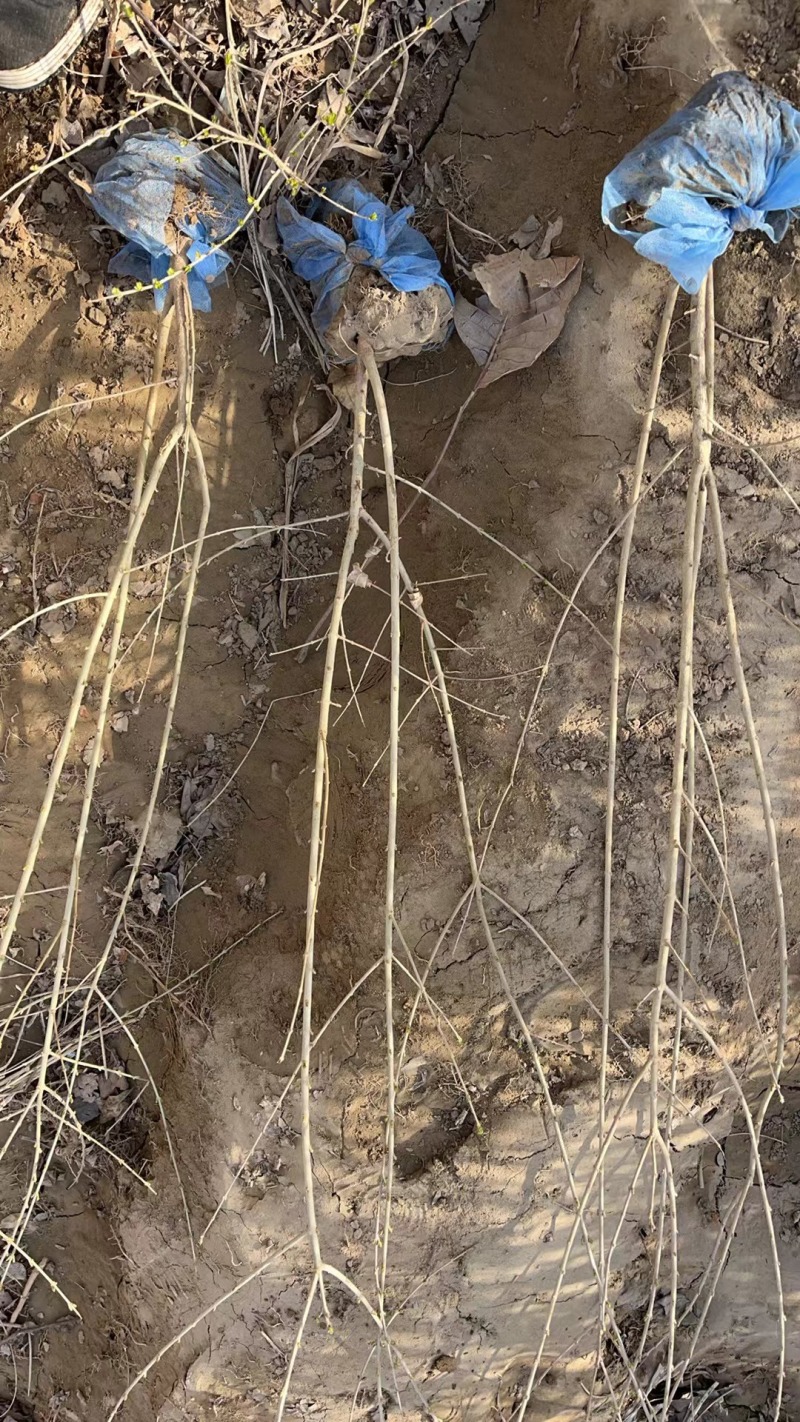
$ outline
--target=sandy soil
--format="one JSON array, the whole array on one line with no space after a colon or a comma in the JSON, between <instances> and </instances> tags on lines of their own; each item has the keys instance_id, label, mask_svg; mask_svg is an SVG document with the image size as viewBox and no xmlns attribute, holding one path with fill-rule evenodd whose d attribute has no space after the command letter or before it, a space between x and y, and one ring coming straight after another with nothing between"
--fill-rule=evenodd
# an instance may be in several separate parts
<instances>
[{"instance_id":1,"label":"sandy soil","mask_svg":"<svg viewBox=\"0 0 800 1422\"><path fill-rule=\"evenodd\" d=\"M195 973L188 986L141 1017L135 1040L112 1034L113 1061L88 1063L109 1094L56 1162L25 1241L82 1315L35 1282L24 1315L38 1331L0 1355L12 1416L101 1422L134 1376L185 1329L124 1404L125 1419L271 1419L310 1281L295 1094L282 1095L297 1061L296 1041L282 1059L300 974L320 655L295 659L325 605L342 533L336 520L292 536L289 630L281 628L275 589L282 549L256 530L280 510L297 400L301 438L325 420L331 406L289 341L277 366L261 353L264 305L243 271L198 324L198 424L213 486L212 539L196 602L152 861L151 896L183 888L176 910L144 898L129 916L106 987L121 1012ZM559 343L530 371L510 376L474 399L431 490L403 527L403 553L446 650L470 806L506 973L537 1047L576 1186L589 1180L597 1150L603 828L610 631L616 572L615 545L591 567L560 637L529 732L519 738L565 597L622 515L666 281L600 226L601 181L618 157L717 69L747 62L794 98L792 6L701 3L666 16L648 0L496 0L424 154L430 174L470 225L503 241L531 214L564 217L558 251L584 258L584 280ZM549 1370L525 1417L583 1416L597 1333L597 1285L579 1239L553 1320L547 1315L576 1213L553 1121L474 918L457 913L469 881L447 744L430 696L415 707L424 667L414 624L405 629L398 897L405 964L427 965L430 1001L409 1026L410 980L397 974L396 1033L404 1041L388 1295L396 1357L382 1372L385 1409L452 1419L509 1417L547 1324ZM65 186L27 208L0 266L4 428L32 419L1 445L0 619L4 628L53 602L99 589L123 527L156 330L149 307L85 308L102 284L110 243ZM606 1163L606 1220L593 1203L585 1218L592 1246L618 1232L608 1281L620 1330L634 1352L648 1301L654 1249L649 1166L631 1186L648 1137L646 1089L628 1090L646 1059L669 795L688 424L687 302L680 301L634 547L624 641L608 1117L618 1114ZM793 855L797 824L800 537L797 514L735 437L759 445L797 498L798 376L794 334L800 295L791 233L778 250L748 236L719 264L718 420L730 436L717 461L743 645L779 829L794 981L800 886ZM756 1102L766 1080L762 1033L775 1032L778 971L758 798L737 701L709 547L699 586L696 709L710 752L698 758L698 806L719 837L718 785L746 967L731 933L715 930L721 866L701 834L688 956L692 1001L714 1018L716 1038ZM381 954L388 691L385 633L385 571L375 563L375 588L355 588L346 608L351 667L337 671L326 875L320 897L316 1012L320 1028ZM382 992L372 978L336 1016L313 1059L312 1132L323 1255L370 1299L375 1293L374 1223L383 1170L385 1067ZM164 562L140 568L100 779L72 964L76 976L94 962L150 786L174 649L185 548ZM14 890L91 621L89 599L41 616L3 644L2 895ZM678 1291L687 1305L748 1170L747 1136L734 1090L699 1032L684 1033L671 1146L679 1224ZM752 1188L695 1354L755 1409L775 1395L779 1311L762 1199ZM341 1284L330 1285L331 1331L314 1311L293 1375L289 1412L335 1419L378 1415L372 1320ZM400 475L424 478L475 378L469 355L455 340L442 352L390 367L387 392ZM765 1125L764 1168L784 1278L789 1416L800 1402L799 1092L791 1085ZM93 723L91 693L19 934L19 978L38 964L57 922ZM344 422L303 466L294 517L338 515L346 502L349 433ZM151 559L194 537L191 495L176 529L174 482L158 496L141 541ZM18 1209L28 1144L22 1139L0 1178L4 1215ZM377 448L371 450L366 507L384 514ZM14 1050L23 1062L42 1039L35 1013ZM660 1360L665 1310L657 1302L651 1366ZM456 245L470 259L486 249L457 227ZM678 1330L678 1350L688 1351L699 1307ZM787 1062L793 1070L799 1026L791 1004ZM662 1075L669 1078L671 1039L664 1029ZM33 418L79 396L79 409ZM142 1084L144 1058L163 1105ZM224 531L252 523L253 540Z\"/></svg>"}]
</instances>

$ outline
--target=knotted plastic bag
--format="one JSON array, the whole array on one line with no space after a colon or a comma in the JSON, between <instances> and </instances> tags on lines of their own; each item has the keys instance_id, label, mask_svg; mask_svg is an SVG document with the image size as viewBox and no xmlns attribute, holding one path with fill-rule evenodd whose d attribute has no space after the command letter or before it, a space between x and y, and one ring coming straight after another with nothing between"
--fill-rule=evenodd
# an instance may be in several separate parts
<instances>
[{"instance_id":1,"label":"knotted plastic bag","mask_svg":"<svg viewBox=\"0 0 800 1422\"><path fill-rule=\"evenodd\" d=\"M785 235L796 206L800 206L800 113L766 87L735 71L713 77L690 101L624 158L605 180L602 201L602 220L647 258L666 267L687 293L697 292L713 261L726 249L734 233L757 228L777 243Z\"/></svg>"},{"instance_id":2,"label":"knotted plastic bag","mask_svg":"<svg viewBox=\"0 0 800 1422\"><path fill-rule=\"evenodd\" d=\"M421 292L434 285L445 291L452 311L453 293L443 276L437 255L425 236L408 225L415 209L408 207L395 212L352 179L330 183L323 199L316 199L304 216L284 197L277 203L276 224L284 251L295 273L310 284L315 300L312 319L319 336L328 341L341 309L347 285L360 267L373 270L398 292ZM343 235L315 217L331 217L337 213L351 227L354 240L347 241Z\"/></svg>"},{"instance_id":3,"label":"knotted plastic bag","mask_svg":"<svg viewBox=\"0 0 800 1422\"><path fill-rule=\"evenodd\" d=\"M198 144L164 129L127 137L116 154L98 169L90 196L93 206L104 221L130 240L109 262L108 272L127 276L144 285L155 284L155 307L162 309L165 298L164 283L174 269L179 247L188 270L187 279L190 297L195 308L207 312L211 307L210 288L217 284L232 258L223 250L211 250L242 225L248 206L238 183L221 164Z\"/></svg>"}]
</instances>

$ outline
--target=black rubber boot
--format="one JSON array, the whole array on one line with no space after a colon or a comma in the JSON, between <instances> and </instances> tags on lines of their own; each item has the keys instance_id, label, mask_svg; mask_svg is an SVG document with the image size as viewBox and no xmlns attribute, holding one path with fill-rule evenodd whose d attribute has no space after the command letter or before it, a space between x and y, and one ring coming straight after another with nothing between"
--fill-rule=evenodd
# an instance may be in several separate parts
<instances>
[{"instance_id":1,"label":"black rubber boot","mask_svg":"<svg viewBox=\"0 0 800 1422\"><path fill-rule=\"evenodd\" d=\"M95 26L103 10L103 0L0 0L0 89L25 90L45 82L65 64Z\"/></svg>"}]
</instances>

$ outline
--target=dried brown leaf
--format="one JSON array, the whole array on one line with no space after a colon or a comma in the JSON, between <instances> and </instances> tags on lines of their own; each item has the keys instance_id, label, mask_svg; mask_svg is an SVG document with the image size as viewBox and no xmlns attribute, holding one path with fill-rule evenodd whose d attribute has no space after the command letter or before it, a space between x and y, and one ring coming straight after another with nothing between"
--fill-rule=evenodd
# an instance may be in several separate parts
<instances>
[{"instance_id":1,"label":"dried brown leaf","mask_svg":"<svg viewBox=\"0 0 800 1422\"><path fill-rule=\"evenodd\" d=\"M523 249L488 258L474 267L473 275L487 293L474 304L459 295L456 302L455 323L459 335L484 370L478 383L480 389L513 371L531 366L556 339L562 330L569 305L580 287L582 260L577 257L534 259Z\"/></svg>"},{"instance_id":2,"label":"dried brown leaf","mask_svg":"<svg viewBox=\"0 0 800 1422\"><path fill-rule=\"evenodd\" d=\"M534 258L526 251L514 251L489 257L474 266L473 273L494 307L505 317L527 312L532 302L545 292L559 288L572 273L582 265L577 257L549 257L544 259Z\"/></svg>"},{"instance_id":3,"label":"dried brown leaf","mask_svg":"<svg viewBox=\"0 0 800 1422\"><path fill-rule=\"evenodd\" d=\"M355 410L356 402L356 366L354 362L347 366L333 366L329 374L328 383L333 395L343 407L351 412Z\"/></svg>"},{"instance_id":4,"label":"dried brown leaf","mask_svg":"<svg viewBox=\"0 0 800 1422\"><path fill-rule=\"evenodd\" d=\"M504 322L499 313L491 308L475 305L458 293L455 300L454 321L457 333L472 354L478 364L485 366L503 330Z\"/></svg>"},{"instance_id":5,"label":"dried brown leaf","mask_svg":"<svg viewBox=\"0 0 800 1422\"><path fill-rule=\"evenodd\" d=\"M540 259L544 259L550 256L553 243L560 236L563 229L563 217L560 216L550 222L548 222L545 233L538 251L536 255Z\"/></svg>"},{"instance_id":6,"label":"dried brown leaf","mask_svg":"<svg viewBox=\"0 0 800 1422\"><path fill-rule=\"evenodd\" d=\"M289 40L289 28L281 0L232 0L231 7L233 13L244 29L271 44L283 44Z\"/></svg>"},{"instance_id":7,"label":"dried brown leaf","mask_svg":"<svg viewBox=\"0 0 800 1422\"><path fill-rule=\"evenodd\" d=\"M467 45L472 47L478 36L482 16L488 0L463 0L463 3L457 3L452 12L455 23Z\"/></svg>"},{"instance_id":8,"label":"dried brown leaf","mask_svg":"<svg viewBox=\"0 0 800 1422\"><path fill-rule=\"evenodd\" d=\"M514 233L512 233L509 240L520 248L527 249L539 240L542 229L542 224L536 214L531 214Z\"/></svg>"},{"instance_id":9,"label":"dried brown leaf","mask_svg":"<svg viewBox=\"0 0 800 1422\"><path fill-rule=\"evenodd\" d=\"M427 25L440 34L444 34L450 29L452 22L452 0L425 0L425 13Z\"/></svg>"}]
</instances>

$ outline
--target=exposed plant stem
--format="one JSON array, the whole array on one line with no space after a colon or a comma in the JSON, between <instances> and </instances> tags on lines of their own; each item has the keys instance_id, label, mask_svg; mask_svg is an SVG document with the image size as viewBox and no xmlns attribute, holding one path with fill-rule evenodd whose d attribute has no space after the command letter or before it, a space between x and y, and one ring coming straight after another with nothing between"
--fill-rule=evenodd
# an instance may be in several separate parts
<instances>
[{"instance_id":1,"label":"exposed plant stem","mask_svg":"<svg viewBox=\"0 0 800 1422\"><path fill-rule=\"evenodd\" d=\"M620 550L612 640L608 730L608 758L605 821L603 901L602 967L603 979L599 1090L598 1132L601 1140L605 1137L605 1101L607 1085L608 1042L611 1005L611 977L613 857L613 834L615 809L622 629L627 591L627 578L635 527L635 521L660 385L664 359L678 293L678 284L673 282L667 295L653 358L650 381L628 500L630 514L625 524ZM603 1167L599 1177L599 1248L601 1267L604 1256L605 1172Z\"/></svg>"},{"instance_id":2,"label":"exposed plant stem","mask_svg":"<svg viewBox=\"0 0 800 1422\"><path fill-rule=\"evenodd\" d=\"M401 634L399 528L393 445L386 400L372 349L365 344L359 347L359 353L364 362L377 412L382 443L387 503L389 550L390 606L391 610L390 637L391 660L390 673L387 831L384 910L384 976L387 1084L385 1168L385 1200L383 1222L376 1221L380 1253L377 1276L380 1319L385 1319L385 1298L394 1171L396 1070L395 1063L393 972L394 960L395 882L397 842L400 669Z\"/></svg>"},{"instance_id":3,"label":"exposed plant stem","mask_svg":"<svg viewBox=\"0 0 800 1422\"><path fill-rule=\"evenodd\" d=\"M314 966L317 910L325 843L329 772L328 755L328 737L334 672L348 577L358 536L362 496L366 429L367 377L363 362L359 361L357 370L349 512L348 522L327 638L325 662L320 696L312 803L306 907L305 947L302 974L302 1027L300 1080L301 1096L303 1170L309 1240L322 1302L327 1316L327 1311L314 1191L314 1173L310 1115L311 1099L310 1076Z\"/></svg>"}]
</instances>

